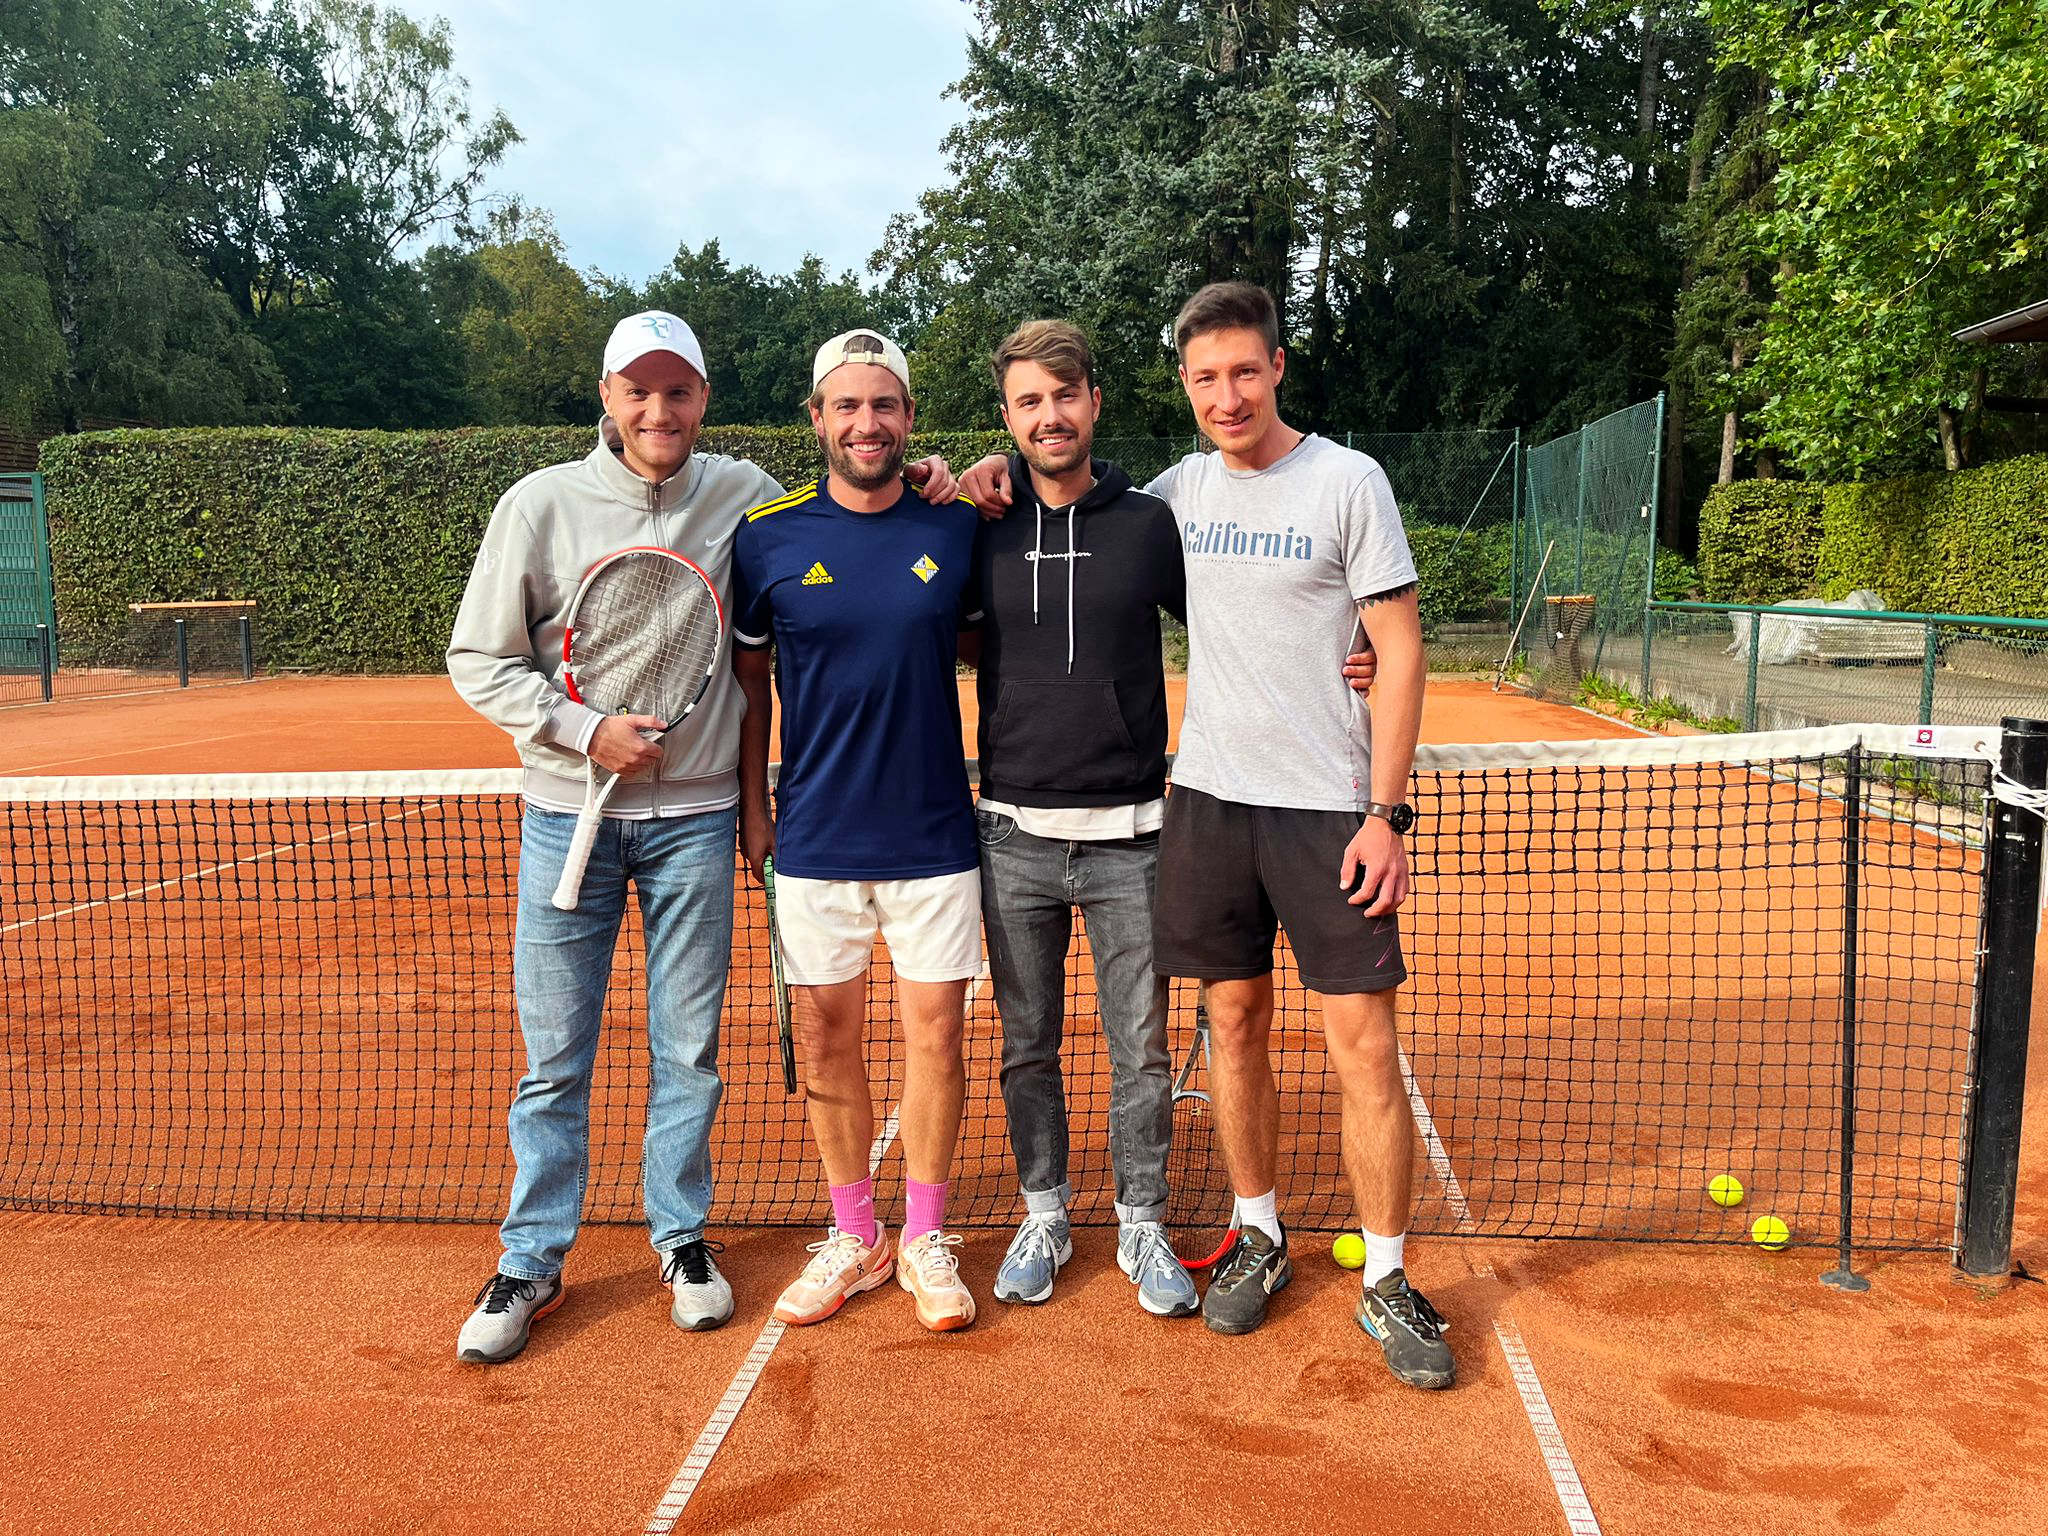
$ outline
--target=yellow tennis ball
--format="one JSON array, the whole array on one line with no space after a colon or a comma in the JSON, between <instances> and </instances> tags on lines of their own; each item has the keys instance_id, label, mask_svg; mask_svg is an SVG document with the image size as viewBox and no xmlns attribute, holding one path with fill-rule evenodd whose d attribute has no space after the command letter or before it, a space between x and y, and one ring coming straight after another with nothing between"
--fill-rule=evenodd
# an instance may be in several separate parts
<instances>
[{"instance_id":1,"label":"yellow tennis ball","mask_svg":"<svg viewBox=\"0 0 2048 1536\"><path fill-rule=\"evenodd\" d=\"M1366 1256L1365 1245L1361 1234L1348 1232L1337 1237L1332 1246L1333 1259L1343 1268L1355 1270L1363 1267Z\"/></svg>"},{"instance_id":2,"label":"yellow tennis ball","mask_svg":"<svg viewBox=\"0 0 2048 1536\"><path fill-rule=\"evenodd\" d=\"M1766 1215L1757 1217L1750 1228L1752 1240L1760 1246L1773 1251L1783 1249L1789 1241L1789 1231L1784 1222L1775 1216Z\"/></svg>"},{"instance_id":3,"label":"yellow tennis ball","mask_svg":"<svg viewBox=\"0 0 2048 1536\"><path fill-rule=\"evenodd\" d=\"M1744 1186L1738 1177L1727 1174L1714 1176L1709 1185L1710 1196L1715 1203L1723 1207L1733 1207L1741 1204L1744 1198Z\"/></svg>"}]
</instances>

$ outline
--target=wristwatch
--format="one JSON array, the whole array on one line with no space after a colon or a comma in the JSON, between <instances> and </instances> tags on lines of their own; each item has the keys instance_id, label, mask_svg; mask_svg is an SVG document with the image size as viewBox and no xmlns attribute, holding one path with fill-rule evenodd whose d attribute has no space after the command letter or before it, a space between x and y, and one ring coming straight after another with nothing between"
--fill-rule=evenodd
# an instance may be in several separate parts
<instances>
[{"instance_id":1,"label":"wristwatch","mask_svg":"<svg viewBox=\"0 0 2048 1536\"><path fill-rule=\"evenodd\" d=\"M1385 820L1397 835L1406 833L1414 824L1416 816L1413 806L1408 803L1391 804L1372 802L1365 808L1364 815L1369 818L1378 817Z\"/></svg>"}]
</instances>

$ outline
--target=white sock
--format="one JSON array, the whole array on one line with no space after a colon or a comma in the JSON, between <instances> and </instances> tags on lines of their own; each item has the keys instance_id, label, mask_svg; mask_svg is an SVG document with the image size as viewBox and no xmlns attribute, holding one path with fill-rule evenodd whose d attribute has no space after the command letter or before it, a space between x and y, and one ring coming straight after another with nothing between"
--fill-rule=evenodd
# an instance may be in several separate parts
<instances>
[{"instance_id":1,"label":"white sock","mask_svg":"<svg viewBox=\"0 0 2048 1536\"><path fill-rule=\"evenodd\" d=\"M1260 1230L1277 1245L1284 1239L1277 1216L1277 1192L1270 1190L1263 1195L1249 1198L1239 1196L1236 1200L1236 1219L1240 1229L1251 1227Z\"/></svg>"},{"instance_id":2,"label":"white sock","mask_svg":"<svg viewBox=\"0 0 2048 1536\"><path fill-rule=\"evenodd\" d=\"M1388 1237L1361 1228L1366 1250L1366 1258L1362 1274L1363 1286L1370 1288L1387 1275L1403 1267L1403 1255L1405 1232Z\"/></svg>"}]
</instances>

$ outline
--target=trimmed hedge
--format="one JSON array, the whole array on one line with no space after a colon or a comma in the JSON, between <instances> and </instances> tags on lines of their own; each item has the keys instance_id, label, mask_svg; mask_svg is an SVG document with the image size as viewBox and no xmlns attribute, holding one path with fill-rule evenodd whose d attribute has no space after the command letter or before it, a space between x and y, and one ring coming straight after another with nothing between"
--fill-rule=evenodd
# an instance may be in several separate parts
<instances>
[{"instance_id":1,"label":"trimmed hedge","mask_svg":"<svg viewBox=\"0 0 2048 1536\"><path fill-rule=\"evenodd\" d=\"M59 627L68 659L117 657L127 638L129 602L255 598L260 647L266 666L355 673L437 672L483 528L500 494L528 472L587 454L596 438L589 428L482 428L418 433L261 429L104 432L55 438L42 446ZM751 459L789 486L815 477L823 463L810 428L706 428L699 448ZM1001 433L916 435L911 455L939 452L958 468L1010 444Z\"/></svg>"},{"instance_id":2,"label":"trimmed hedge","mask_svg":"<svg viewBox=\"0 0 2048 1536\"><path fill-rule=\"evenodd\" d=\"M1702 508L1700 570L1709 601L1771 603L1811 595L1834 601L1859 588L1875 590L1893 610L2048 618L2048 455L2034 455L1950 474L1932 473L1884 481L1820 485L1756 480L1715 488Z\"/></svg>"},{"instance_id":3,"label":"trimmed hedge","mask_svg":"<svg viewBox=\"0 0 2048 1536\"><path fill-rule=\"evenodd\" d=\"M1829 485L1816 580L1822 597L1837 598L1858 587L1872 587L1895 610L2048 618L2048 455L2035 455L1950 474L1935 473L1882 482Z\"/></svg>"},{"instance_id":4,"label":"trimmed hedge","mask_svg":"<svg viewBox=\"0 0 2048 1536\"><path fill-rule=\"evenodd\" d=\"M1774 604L1812 591L1822 532L1822 486L1777 480L1751 480L1715 487L1701 508L1699 575L1706 602Z\"/></svg>"}]
</instances>

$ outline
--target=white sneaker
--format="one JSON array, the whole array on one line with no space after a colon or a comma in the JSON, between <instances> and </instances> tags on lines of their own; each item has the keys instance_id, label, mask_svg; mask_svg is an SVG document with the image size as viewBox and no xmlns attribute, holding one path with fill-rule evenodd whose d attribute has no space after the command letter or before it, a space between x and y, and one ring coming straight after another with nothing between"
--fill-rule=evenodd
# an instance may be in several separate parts
<instances>
[{"instance_id":1,"label":"white sneaker","mask_svg":"<svg viewBox=\"0 0 2048 1536\"><path fill-rule=\"evenodd\" d=\"M663 1261L662 1278L673 1290L672 1321L686 1331L707 1331L725 1324L735 1312L732 1291L713 1259L713 1254L722 1250L722 1245L696 1239L668 1252Z\"/></svg>"},{"instance_id":2,"label":"white sneaker","mask_svg":"<svg viewBox=\"0 0 2048 1536\"><path fill-rule=\"evenodd\" d=\"M539 1281L499 1273L493 1275L477 1295L475 1309L461 1328L458 1339L458 1360L471 1363L499 1363L512 1359L527 1345L531 1323L560 1306L565 1294L560 1275Z\"/></svg>"},{"instance_id":3,"label":"white sneaker","mask_svg":"<svg viewBox=\"0 0 2048 1536\"><path fill-rule=\"evenodd\" d=\"M931 1331L950 1331L965 1328L976 1319L975 1301L958 1272L957 1248L964 1240L957 1234L948 1235L934 1229L901 1248L896 1276L901 1287L913 1296L919 1321Z\"/></svg>"}]
</instances>

